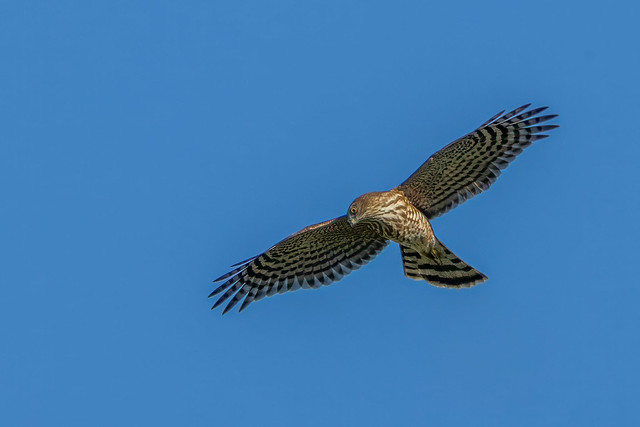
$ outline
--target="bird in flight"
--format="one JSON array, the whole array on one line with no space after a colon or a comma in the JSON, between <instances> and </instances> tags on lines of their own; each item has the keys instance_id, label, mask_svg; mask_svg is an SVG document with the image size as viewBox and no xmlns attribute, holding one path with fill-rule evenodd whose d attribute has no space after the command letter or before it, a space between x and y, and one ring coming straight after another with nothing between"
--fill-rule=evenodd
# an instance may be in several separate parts
<instances>
[{"instance_id":1,"label":"bird in flight","mask_svg":"<svg viewBox=\"0 0 640 427\"><path fill-rule=\"evenodd\" d=\"M233 270L213 281L224 281L209 297L222 293L211 309L229 301L222 314L226 313L242 300L239 312L251 303L264 297L299 289L315 289L339 280L345 275L367 263L383 250L391 240L400 245L404 274L411 279L422 280L439 287L454 288L470 287L487 280L486 276L460 259L435 237L430 221L490 187L511 161L533 142L549 136L543 133L557 128L557 125L538 125L558 115L539 115L548 108L542 107L529 110L527 104L508 113L500 112L472 132L451 143L433 155L403 183L388 191L367 193L355 199L348 208L346 215L307 227L281 241L263 253L232 266Z\"/></svg>"}]
</instances>

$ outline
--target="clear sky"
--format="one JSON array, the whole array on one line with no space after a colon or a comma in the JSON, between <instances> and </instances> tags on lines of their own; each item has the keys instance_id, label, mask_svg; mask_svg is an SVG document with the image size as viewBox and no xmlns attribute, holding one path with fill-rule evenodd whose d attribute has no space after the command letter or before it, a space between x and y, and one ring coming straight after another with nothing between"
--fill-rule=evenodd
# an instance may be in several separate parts
<instances>
[{"instance_id":1,"label":"clear sky","mask_svg":"<svg viewBox=\"0 0 640 427\"><path fill-rule=\"evenodd\" d=\"M639 7L631 2L555 2L203 1L61 1L2 2L0 9L0 277L0 424L5 426L222 425L638 425L640 290L638 251L639 167ZM256 254L304 226L344 214L351 200L365 192L390 189L410 175L429 155L500 111L528 103L548 105L562 127L524 152L490 190L432 222L437 236L463 259L490 277L487 283L462 291L440 289L403 277L399 249L394 243L367 267L322 290L296 292L259 301L240 314L209 310L212 281L236 262Z\"/></svg>"}]
</instances>

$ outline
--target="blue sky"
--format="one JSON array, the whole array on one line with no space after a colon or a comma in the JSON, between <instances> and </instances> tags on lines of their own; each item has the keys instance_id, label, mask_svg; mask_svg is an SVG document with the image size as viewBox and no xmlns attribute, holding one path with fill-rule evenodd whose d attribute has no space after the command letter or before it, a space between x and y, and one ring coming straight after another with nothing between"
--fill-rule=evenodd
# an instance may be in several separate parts
<instances>
[{"instance_id":1,"label":"blue sky","mask_svg":"<svg viewBox=\"0 0 640 427\"><path fill-rule=\"evenodd\" d=\"M3 2L0 8L0 199L1 312L0 318L0 420L10 426L137 425L637 425L640 372L638 249L638 106L640 63L636 17L640 10L629 2L402 2L284 1L144 2L140 1ZM459 256L490 277L489 282L463 292L440 289L404 278L395 243L365 268L322 290L296 292L256 302L241 314L210 311L211 280L227 271L229 265L258 253L302 227L343 214L356 195L395 187L440 147L473 129L498 111L528 103L550 106L561 128L523 153L490 190L432 222L437 236Z\"/></svg>"}]
</instances>

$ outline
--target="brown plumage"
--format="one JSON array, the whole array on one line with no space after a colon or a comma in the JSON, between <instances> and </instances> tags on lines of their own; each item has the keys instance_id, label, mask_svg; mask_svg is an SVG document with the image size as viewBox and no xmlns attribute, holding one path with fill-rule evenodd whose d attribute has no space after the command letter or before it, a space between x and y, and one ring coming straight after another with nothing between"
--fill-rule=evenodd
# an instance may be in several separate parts
<instances>
[{"instance_id":1,"label":"brown plumage","mask_svg":"<svg viewBox=\"0 0 640 427\"><path fill-rule=\"evenodd\" d=\"M215 308L230 299L222 314L227 312L244 298L240 311L254 301L264 297L301 288L317 288L331 283L368 262L384 249L390 240L400 244L405 276L413 279L426 281L436 286L457 288L468 287L486 281L487 277L462 261L436 238L429 220L442 214L489 187L512 160L534 141L547 137L543 132L555 129L557 125L536 126L557 116L539 115L546 107L525 111L530 105L525 105L506 114L498 113L474 131L451 143L430 157L411 177L394 189L384 192L367 193L357 198L349 207L347 215L305 228L272 247L262 254L235 265L235 269L215 280L226 281L208 296L213 296L223 292L212 308Z\"/></svg>"}]
</instances>

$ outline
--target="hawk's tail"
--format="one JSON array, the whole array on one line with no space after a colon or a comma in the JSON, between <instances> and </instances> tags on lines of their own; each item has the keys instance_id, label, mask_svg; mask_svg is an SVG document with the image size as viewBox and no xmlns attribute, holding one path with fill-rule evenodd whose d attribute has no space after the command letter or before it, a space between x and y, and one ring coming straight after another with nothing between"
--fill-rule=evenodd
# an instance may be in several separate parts
<instances>
[{"instance_id":1,"label":"hawk's tail","mask_svg":"<svg viewBox=\"0 0 640 427\"><path fill-rule=\"evenodd\" d=\"M489 278L461 260L436 238L436 245L432 252L428 256L420 254L412 249L402 245L400 245L405 275L411 279L420 280L424 280L433 285L440 287L448 287L453 288L470 287L483 282Z\"/></svg>"}]
</instances>

